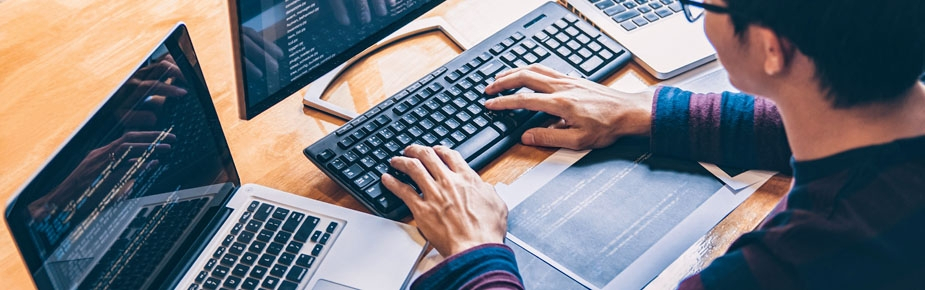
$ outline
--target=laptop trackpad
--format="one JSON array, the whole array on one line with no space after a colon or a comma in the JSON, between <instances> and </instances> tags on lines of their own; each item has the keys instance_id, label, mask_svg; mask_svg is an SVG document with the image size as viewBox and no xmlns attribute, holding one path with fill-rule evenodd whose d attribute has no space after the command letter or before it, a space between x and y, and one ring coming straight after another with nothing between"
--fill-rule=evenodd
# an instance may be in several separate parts
<instances>
[{"instance_id":1,"label":"laptop trackpad","mask_svg":"<svg viewBox=\"0 0 925 290\"><path fill-rule=\"evenodd\" d=\"M336 282L327 281L329 280L320 279L313 288L313 290L356 290L358 289L354 288L335 283Z\"/></svg>"}]
</instances>

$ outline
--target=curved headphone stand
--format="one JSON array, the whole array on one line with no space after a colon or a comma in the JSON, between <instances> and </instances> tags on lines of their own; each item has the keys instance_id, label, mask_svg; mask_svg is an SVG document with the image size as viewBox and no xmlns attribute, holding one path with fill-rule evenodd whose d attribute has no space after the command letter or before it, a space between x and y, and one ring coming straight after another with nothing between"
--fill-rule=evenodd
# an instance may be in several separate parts
<instances>
[{"instance_id":1,"label":"curved headphone stand","mask_svg":"<svg viewBox=\"0 0 925 290\"><path fill-rule=\"evenodd\" d=\"M303 100L304 105L318 110L348 121L355 117L359 114L329 102L321 98L330 86L334 79L341 75L345 70L362 58L375 52L380 49L392 44L417 35L429 32L439 31L445 34L451 41L464 50L470 49L471 45L460 34L441 17L434 17L417 20L412 22L348 60L343 64L314 81L308 88Z\"/></svg>"}]
</instances>

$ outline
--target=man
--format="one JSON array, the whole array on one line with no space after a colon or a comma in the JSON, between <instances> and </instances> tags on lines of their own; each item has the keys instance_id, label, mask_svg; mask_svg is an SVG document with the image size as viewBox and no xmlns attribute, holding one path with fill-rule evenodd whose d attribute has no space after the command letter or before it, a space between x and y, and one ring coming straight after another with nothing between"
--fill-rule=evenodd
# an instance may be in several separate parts
<instances>
[{"instance_id":1,"label":"man","mask_svg":"<svg viewBox=\"0 0 925 290\"><path fill-rule=\"evenodd\" d=\"M538 66L516 69L499 76L485 92L492 95L507 89L526 87L538 92L497 98L486 103L487 108L497 110L524 108L548 112L564 120L548 128L531 129L522 136L523 144L577 149L606 147L625 135L650 135L653 153L750 168L793 169L794 183L787 197L758 229L739 238L728 251L700 273L686 279L679 287L687 289L900 288L921 287L925 276L925 176L925 85L916 81L925 66L925 2L917 0L872 1L838 0L717 0L700 3L682 0L689 19L695 19L690 6L706 8L704 28L734 86L761 99L742 94L695 94L663 86L652 96L628 95ZM385 185L408 204L423 234L447 260L419 278L412 287L423 289L523 288L512 251L501 244L506 230L506 207L494 191L477 176L455 152L444 147L411 147L390 162L395 168L409 174L423 192L420 196L405 184L388 175L382 176Z\"/></svg>"}]
</instances>

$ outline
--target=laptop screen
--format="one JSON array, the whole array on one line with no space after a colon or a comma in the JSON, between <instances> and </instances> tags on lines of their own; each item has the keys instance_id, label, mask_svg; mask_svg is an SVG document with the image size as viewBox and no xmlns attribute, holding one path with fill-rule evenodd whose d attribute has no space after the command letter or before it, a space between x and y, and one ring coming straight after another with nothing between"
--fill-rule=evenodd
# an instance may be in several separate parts
<instances>
[{"instance_id":1,"label":"laptop screen","mask_svg":"<svg viewBox=\"0 0 925 290\"><path fill-rule=\"evenodd\" d=\"M180 24L88 120L11 203L6 215L15 239L38 286L47 289L101 288L132 289L155 286L173 269L179 259L191 246L193 238L216 213L229 193L239 181L194 53L184 26Z\"/></svg>"},{"instance_id":2,"label":"laptop screen","mask_svg":"<svg viewBox=\"0 0 925 290\"><path fill-rule=\"evenodd\" d=\"M437 5L444 0L361 0L355 1L333 0L236 0L230 2L233 37L236 49L235 53L239 79L243 86L239 100L241 117L249 119L318 78Z\"/></svg>"}]
</instances>

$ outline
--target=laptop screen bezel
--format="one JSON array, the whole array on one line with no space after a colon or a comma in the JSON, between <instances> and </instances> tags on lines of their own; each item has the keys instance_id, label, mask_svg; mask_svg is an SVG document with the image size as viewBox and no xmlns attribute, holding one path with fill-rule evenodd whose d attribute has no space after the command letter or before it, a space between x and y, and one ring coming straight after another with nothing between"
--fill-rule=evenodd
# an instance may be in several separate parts
<instances>
[{"instance_id":1,"label":"laptop screen bezel","mask_svg":"<svg viewBox=\"0 0 925 290\"><path fill-rule=\"evenodd\" d=\"M121 99L116 93L132 76L137 70L144 66L146 62L162 45L167 47L170 54L174 57L185 57L192 70L190 75L184 75L196 90L199 100L203 105L205 116L210 123L221 160L229 181L236 187L240 187L240 178L237 172L214 106L207 87L186 26L183 22L176 24L169 34L150 51L145 57L91 114L57 150L36 173L8 202L4 215L7 225L33 280L40 289L50 287L50 285L39 285L43 281L35 276L45 274L40 270L45 260L39 253L24 221L29 219L26 209L29 203L39 195L36 191L49 179L54 179L56 174L61 172L56 169L70 161L69 154L81 150L81 137L106 121L105 113L115 110L124 101L125 93ZM232 195L228 194L219 204L225 205ZM204 224L211 220L204 219L199 223ZM198 235L191 235L188 239L195 239ZM49 277L43 277L46 282Z\"/></svg>"},{"instance_id":2,"label":"laptop screen bezel","mask_svg":"<svg viewBox=\"0 0 925 290\"><path fill-rule=\"evenodd\" d=\"M235 70L239 117L245 120L251 119L287 97L292 95L311 83L365 50L412 21L446 1L447 0L430 0L419 8L410 12L387 26L333 57L319 66L268 96L262 101L252 106L248 105L249 98L246 87L247 82L243 64L245 55L242 50L240 32L240 14L238 10L238 0L230 0L228 4L230 13L231 39Z\"/></svg>"}]
</instances>

